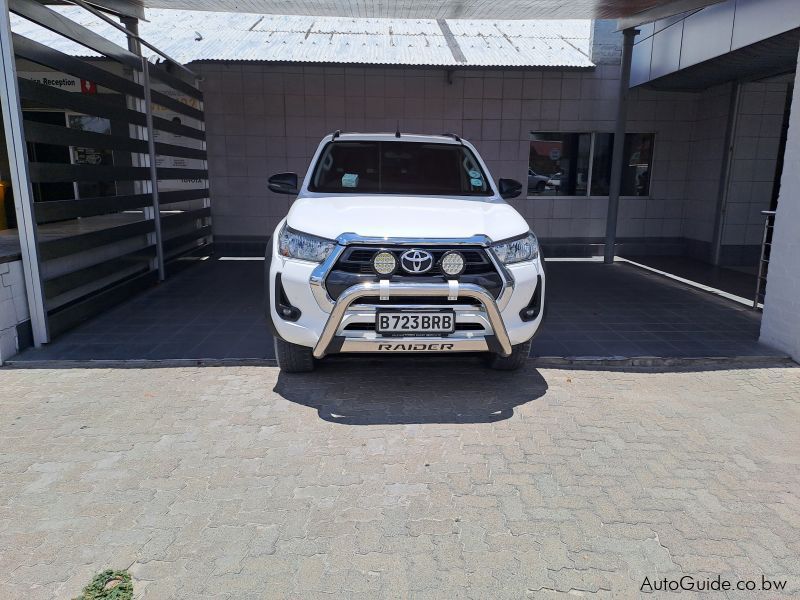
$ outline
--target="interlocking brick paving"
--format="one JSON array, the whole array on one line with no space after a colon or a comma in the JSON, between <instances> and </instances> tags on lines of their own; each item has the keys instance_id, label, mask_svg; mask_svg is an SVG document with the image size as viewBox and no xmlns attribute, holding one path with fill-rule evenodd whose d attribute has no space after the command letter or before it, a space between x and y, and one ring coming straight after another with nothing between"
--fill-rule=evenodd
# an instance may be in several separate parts
<instances>
[{"instance_id":1,"label":"interlocking brick paving","mask_svg":"<svg viewBox=\"0 0 800 600\"><path fill-rule=\"evenodd\" d=\"M138 598L549 598L563 594L634 599L644 578L721 577L731 580L789 579L785 597L800 594L800 368L657 372L526 369L514 374L486 371L474 359L391 360L332 360L312 375L288 376L271 367L0 370L0 599L73 598L95 573L105 568L130 568ZM775 598L771 593L730 593L731 598Z\"/></svg>"}]
</instances>

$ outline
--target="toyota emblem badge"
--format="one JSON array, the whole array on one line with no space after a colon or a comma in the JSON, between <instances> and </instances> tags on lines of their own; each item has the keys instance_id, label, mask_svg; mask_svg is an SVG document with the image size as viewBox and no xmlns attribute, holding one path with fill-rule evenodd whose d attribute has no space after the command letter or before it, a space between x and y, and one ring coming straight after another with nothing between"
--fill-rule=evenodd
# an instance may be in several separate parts
<instances>
[{"instance_id":1,"label":"toyota emblem badge","mask_svg":"<svg viewBox=\"0 0 800 600\"><path fill-rule=\"evenodd\" d=\"M416 249L412 249L403 253L400 258L401 265L406 272L413 274L420 274L425 273L433 267L434 263L434 259L432 254L424 250Z\"/></svg>"}]
</instances>

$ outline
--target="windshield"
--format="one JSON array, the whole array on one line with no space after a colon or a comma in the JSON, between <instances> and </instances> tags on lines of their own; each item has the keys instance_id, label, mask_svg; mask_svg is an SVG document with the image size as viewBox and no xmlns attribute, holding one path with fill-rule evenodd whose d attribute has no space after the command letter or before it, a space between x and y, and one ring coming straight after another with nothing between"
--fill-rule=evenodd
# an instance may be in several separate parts
<instances>
[{"instance_id":1,"label":"windshield","mask_svg":"<svg viewBox=\"0 0 800 600\"><path fill-rule=\"evenodd\" d=\"M308 189L313 192L336 193L366 193L424 195L491 196L492 192L482 168L469 148L456 144L380 141L342 141L328 143L323 150L315 167Z\"/></svg>"}]
</instances>

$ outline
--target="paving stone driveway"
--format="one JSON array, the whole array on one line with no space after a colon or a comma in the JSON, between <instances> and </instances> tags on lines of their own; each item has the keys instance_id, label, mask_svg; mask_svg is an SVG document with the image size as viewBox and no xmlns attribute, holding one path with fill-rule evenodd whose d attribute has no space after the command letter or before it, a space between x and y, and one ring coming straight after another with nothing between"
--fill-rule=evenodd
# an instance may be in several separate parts
<instances>
[{"instance_id":1,"label":"paving stone driveway","mask_svg":"<svg viewBox=\"0 0 800 600\"><path fill-rule=\"evenodd\" d=\"M311 376L281 376L273 367L0 370L0 599L70 598L96 573L106 567L131 568L138 598L544 598L570 592L573 596L638 597L643 578L722 576L729 580L788 579L787 597L800 591L800 368L657 373L527 369L516 374L488 373L470 360L345 360L333 361ZM773 591L751 597L773 598Z\"/></svg>"}]
</instances>

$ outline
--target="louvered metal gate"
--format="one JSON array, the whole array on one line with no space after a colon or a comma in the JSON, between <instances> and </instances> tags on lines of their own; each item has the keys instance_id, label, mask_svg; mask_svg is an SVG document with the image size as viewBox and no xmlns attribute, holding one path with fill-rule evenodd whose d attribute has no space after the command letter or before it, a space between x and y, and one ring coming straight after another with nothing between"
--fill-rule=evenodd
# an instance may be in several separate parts
<instances>
[{"instance_id":1,"label":"louvered metal gate","mask_svg":"<svg viewBox=\"0 0 800 600\"><path fill-rule=\"evenodd\" d=\"M156 49L105 14L79 0L73 2L127 35L127 49L34 0L0 0L0 12L7 1L10 11L49 30L48 35L79 44L98 58L80 58L54 48L58 43L47 44L14 34L10 38L15 60L4 59L9 113L12 146L15 130L20 138L10 155L17 171L14 185L29 295L40 296L39 328L32 310L35 341L43 342L166 276L177 259L189 253L208 252L212 242L202 94L193 73ZM26 75L17 77L16 111L8 76L15 64L32 64L48 73L80 80L81 91L66 91ZM148 62L140 54L142 45L158 54L159 63ZM46 157L59 152L67 151L70 161L48 161ZM64 122L49 122L40 117L44 114L65 114Z\"/></svg>"}]
</instances>

